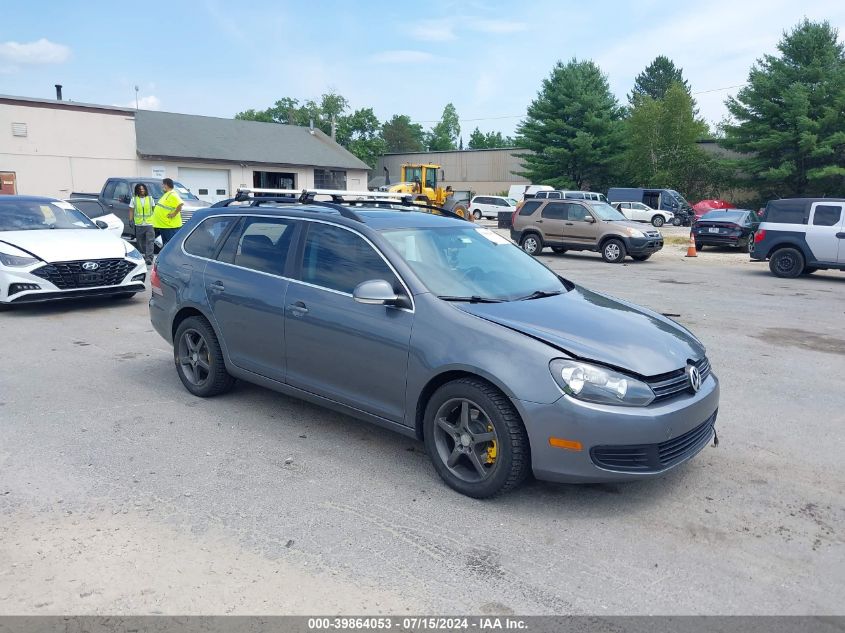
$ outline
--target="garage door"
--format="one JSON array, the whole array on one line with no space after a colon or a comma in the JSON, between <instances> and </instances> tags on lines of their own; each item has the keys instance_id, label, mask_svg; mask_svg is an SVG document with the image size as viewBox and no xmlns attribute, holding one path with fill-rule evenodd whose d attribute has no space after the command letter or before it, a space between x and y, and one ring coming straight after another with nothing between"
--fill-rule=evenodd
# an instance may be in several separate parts
<instances>
[{"instance_id":1,"label":"garage door","mask_svg":"<svg viewBox=\"0 0 845 633\"><path fill-rule=\"evenodd\" d=\"M229 192L229 170L186 168L180 167L178 171L178 180L199 198L205 202L213 203L230 197Z\"/></svg>"}]
</instances>

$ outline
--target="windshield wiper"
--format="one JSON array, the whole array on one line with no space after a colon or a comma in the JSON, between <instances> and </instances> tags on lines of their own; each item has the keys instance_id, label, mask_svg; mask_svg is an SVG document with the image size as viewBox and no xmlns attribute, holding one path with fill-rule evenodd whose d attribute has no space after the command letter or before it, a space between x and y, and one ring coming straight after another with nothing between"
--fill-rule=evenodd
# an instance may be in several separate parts
<instances>
[{"instance_id":1,"label":"windshield wiper","mask_svg":"<svg viewBox=\"0 0 845 633\"><path fill-rule=\"evenodd\" d=\"M445 301L479 303L498 303L503 302L505 300L478 296L448 296L442 295L437 297Z\"/></svg>"},{"instance_id":2,"label":"windshield wiper","mask_svg":"<svg viewBox=\"0 0 845 633\"><path fill-rule=\"evenodd\" d=\"M529 295L516 299L520 301L525 300L530 300L548 297L560 295L564 292L560 290L554 291L546 291L538 290Z\"/></svg>"}]
</instances>

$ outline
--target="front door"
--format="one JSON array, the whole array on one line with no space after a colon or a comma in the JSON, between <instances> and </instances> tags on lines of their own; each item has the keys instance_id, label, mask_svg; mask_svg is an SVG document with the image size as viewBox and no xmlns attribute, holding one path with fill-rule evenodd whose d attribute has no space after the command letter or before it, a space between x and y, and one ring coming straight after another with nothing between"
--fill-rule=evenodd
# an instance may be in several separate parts
<instances>
[{"instance_id":1,"label":"front door","mask_svg":"<svg viewBox=\"0 0 845 633\"><path fill-rule=\"evenodd\" d=\"M843 240L837 236L843 232L843 209L845 209L845 203L835 202L818 202L812 204L806 235L806 241L816 261L833 263L838 261L843 255L842 246Z\"/></svg>"},{"instance_id":2,"label":"front door","mask_svg":"<svg viewBox=\"0 0 845 633\"><path fill-rule=\"evenodd\" d=\"M255 216L248 216L229 235L216 259L208 262L204 275L206 293L215 321L225 343L231 362L239 367L282 383L285 378L285 318L284 307L290 281L284 277L291 244L295 244L298 222L290 219Z\"/></svg>"},{"instance_id":3,"label":"front door","mask_svg":"<svg viewBox=\"0 0 845 633\"><path fill-rule=\"evenodd\" d=\"M595 219L589 211L586 206L578 203L566 203L567 209L567 219L564 225L564 233L565 241L570 244L578 244L590 246L595 245L598 228Z\"/></svg>"},{"instance_id":4,"label":"front door","mask_svg":"<svg viewBox=\"0 0 845 633\"><path fill-rule=\"evenodd\" d=\"M360 235L346 228L312 220L308 224L298 281L292 281L286 299L287 381L292 386L392 421L403 422L409 345L414 315L410 309L356 303L352 297L353 289L364 280L383 279L389 281L399 294L407 294L394 272L373 246Z\"/></svg>"}]
</instances>

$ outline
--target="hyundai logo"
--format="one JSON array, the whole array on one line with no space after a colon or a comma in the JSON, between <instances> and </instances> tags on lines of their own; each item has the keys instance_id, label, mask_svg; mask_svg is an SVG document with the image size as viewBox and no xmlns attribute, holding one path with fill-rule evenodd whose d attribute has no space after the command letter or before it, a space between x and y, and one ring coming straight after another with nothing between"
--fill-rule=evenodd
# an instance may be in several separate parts
<instances>
[{"instance_id":1,"label":"hyundai logo","mask_svg":"<svg viewBox=\"0 0 845 633\"><path fill-rule=\"evenodd\" d=\"M697 367L693 365L688 365L687 372L689 377L690 385L691 390L696 393L700 390L702 382L701 372Z\"/></svg>"},{"instance_id":2,"label":"hyundai logo","mask_svg":"<svg viewBox=\"0 0 845 633\"><path fill-rule=\"evenodd\" d=\"M94 271L98 269L100 265L96 262L90 261L82 263L82 269L88 271Z\"/></svg>"}]
</instances>

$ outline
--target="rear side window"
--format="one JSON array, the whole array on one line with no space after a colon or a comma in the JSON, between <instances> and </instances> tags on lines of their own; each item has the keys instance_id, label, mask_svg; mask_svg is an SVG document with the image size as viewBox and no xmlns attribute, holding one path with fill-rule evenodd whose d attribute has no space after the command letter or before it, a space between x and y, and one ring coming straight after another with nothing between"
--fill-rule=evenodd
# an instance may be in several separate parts
<instances>
[{"instance_id":1,"label":"rear side window","mask_svg":"<svg viewBox=\"0 0 845 633\"><path fill-rule=\"evenodd\" d=\"M184 243L184 248L187 253L200 257L207 258L212 258L217 249L217 247L230 226L236 221L237 218L231 217L215 217L209 218L200 223L194 231L193 230Z\"/></svg>"},{"instance_id":2,"label":"rear side window","mask_svg":"<svg viewBox=\"0 0 845 633\"><path fill-rule=\"evenodd\" d=\"M807 203L800 200L793 201L785 200L771 201L766 209L765 222L789 224L807 224L807 219L805 212Z\"/></svg>"},{"instance_id":3,"label":"rear side window","mask_svg":"<svg viewBox=\"0 0 845 633\"><path fill-rule=\"evenodd\" d=\"M561 199L562 197L561 193L559 192L549 192L548 194L548 198L551 199Z\"/></svg>"},{"instance_id":4,"label":"rear side window","mask_svg":"<svg viewBox=\"0 0 845 633\"><path fill-rule=\"evenodd\" d=\"M544 199L548 198L548 192L538 192L535 194L535 198L540 199Z\"/></svg>"},{"instance_id":5,"label":"rear side window","mask_svg":"<svg viewBox=\"0 0 845 633\"><path fill-rule=\"evenodd\" d=\"M815 208L812 224L818 226L834 226L840 223L841 212L841 208L837 206L825 205L820 205Z\"/></svg>"},{"instance_id":6,"label":"rear side window","mask_svg":"<svg viewBox=\"0 0 845 633\"><path fill-rule=\"evenodd\" d=\"M578 192L567 192L564 197L566 198L573 199L585 199L585 194Z\"/></svg>"},{"instance_id":7,"label":"rear side window","mask_svg":"<svg viewBox=\"0 0 845 633\"><path fill-rule=\"evenodd\" d=\"M398 288L398 281L392 271L381 256L360 236L348 230L336 226L319 223L310 223L305 243L301 279L307 283L345 293L351 294L356 286L365 281L380 279L388 281L394 288Z\"/></svg>"},{"instance_id":8,"label":"rear side window","mask_svg":"<svg viewBox=\"0 0 845 633\"><path fill-rule=\"evenodd\" d=\"M241 229L232 232L227 239L218 259L260 272L282 276L285 271L285 264L295 230L295 220L280 218L248 217L244 221Z\"/></svg>"},{"instance_id":9,"label":"rear side window","mask_svg":"<svg viewBox=\"0 0 845 633\"><path fill-rule=\"evenodd\" d=\"M563 220L567 218L567 209L566 211L567 204L558 202L550 202L542 208L541 216L545 219Z\"/></svg>"},{"instance_id":10,"label":"rear side window","mask_svg":"<svg viewBox=\"0 0 845 633\"><path fill-rule=\"evenodd\" d=\"M519 216L531 216L539 207L542 201L534 200L526 201L520 210Z\"/></svg>"}]
</instances>

